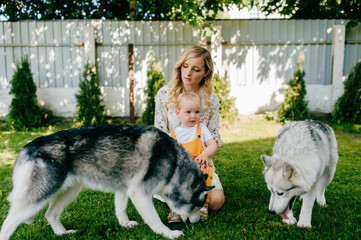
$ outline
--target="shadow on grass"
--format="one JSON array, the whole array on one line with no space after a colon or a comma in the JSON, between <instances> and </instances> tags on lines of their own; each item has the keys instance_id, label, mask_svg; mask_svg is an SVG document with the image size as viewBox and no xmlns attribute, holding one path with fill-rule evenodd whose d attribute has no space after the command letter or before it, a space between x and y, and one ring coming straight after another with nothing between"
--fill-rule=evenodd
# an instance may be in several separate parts
<instances>
[{"instance_id":1,"label":"shadow on grass","mask_svg":"<svg viewBox=\"0 0 361 240\"><path fill-rule=\"evenodd\" d=\"M359 207L361 203L360 161L354 159L356 153L341 152L342 156L334 180L326 190L327 208L322 208L314 204L311 229L304 229L283 224L280 216L268 214L268 206L270 194L264 181L262 173L264 167L260 158L261 154L271 155L275 138L264 138L247 141L228 143L219 148L213 160L224 189L226 200L225 204L219 212L211 212L208 221L194 224L184 224L170 225L165 222L169 211L167 204L154 200L156 208L162 221L172 229L182 229L185 236L178 239L291 239L319 239L356 239L360 237L361 212ZM115 215L113 194L84 190L73 204L68 207L62 215L62 222L66 228L80 230L74 235L56 237L44 218L45 209L38 215L34 224L30 226L22 225L16 231L13 239L132 239L166 239L154 233L144 223L132 204L128 204L128 214L130 219L138 221L139 226L131 229L126 229L119 226ZM11 177L12 167L8 165L1 165L0 174L0 225L3 221L8 211L8 204L5 198L11 190ZM294 212L297 219L300 211L301 201L295 203Z\"/></svg>"},{"instance_id":2,"label":"shadow on grass","mask_svg":"<svg viewBox=\"0 0 361 240\"><path fill-rule=\"evenodd\" d=\"M0 162L0 196L1 202L5 196L7 196L11 189L11 178L13 166L9 164L1 164Z\"/></svg>"},{"instance_id":3,"label":"shadow on grass","mask_svg":"<svg viewBox=\"0 0 361 240\"><path fill-rule=\"evenodd\" d=\"M291 235L297 239L327 239L360 237L361 210L358 206L360 205L361 185L360 174L361 164L360 151L356 150L357 146L348 149L341 147L340 155L345 155L340 160L333 182L326 188L327 209L315 204L312 217L312 229L299 228L295 225L291 226L284 224L280 216L267 214L270 195L263 178L262 172L264 168L260 155L264 154L271 155L275 138L262 139L226 144L218 150L214 160L219 175L225 191L226 202L223 208L219 213L212 215L217 223L222 224L224 229L234 229L236 233L230 233L230 237L239 238L255 238L288 239ZM302 202L299 198L293 208L296 219L298 219ZM349 144L342 140L339 144Z\"/></svg>"}]
</instances>

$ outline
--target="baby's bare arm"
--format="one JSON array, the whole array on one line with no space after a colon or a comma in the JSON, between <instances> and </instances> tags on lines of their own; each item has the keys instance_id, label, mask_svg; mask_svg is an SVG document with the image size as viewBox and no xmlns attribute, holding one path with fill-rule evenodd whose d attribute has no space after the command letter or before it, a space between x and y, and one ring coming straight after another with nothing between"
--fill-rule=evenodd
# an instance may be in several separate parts
<instances>
[{"instance_id":1,"label":"baby's bare arm","mask_svg":"<svg viewBox=\"0 0 361 240\"><path fill-rule=\"evenodd\" d=\"M206 147L202 153L195 159L196 162L200 167L202 171L205 168L207 168L207 172L208 172L208 168L210 165L210 161L212 157L215 153L217 149L217 145L216 141L212 138L206 142Z\"/></svg>"}]
</instances>

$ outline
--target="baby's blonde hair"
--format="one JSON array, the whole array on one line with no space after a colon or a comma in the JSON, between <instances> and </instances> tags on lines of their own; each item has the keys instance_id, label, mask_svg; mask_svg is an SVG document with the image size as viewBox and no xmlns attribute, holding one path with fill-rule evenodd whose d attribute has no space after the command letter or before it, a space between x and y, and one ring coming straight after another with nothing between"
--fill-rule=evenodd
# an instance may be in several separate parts
<instances>
[{"instance_id":1,"label":"baby's blonde hair","mask_svg":"<svg viewBox=\"0 0 361 240\"><path fill-rule=\"evenodd\" d=\"M193 92L184 92L179 95L175 104L176 109L179 110L180 110L184 102L184 101L188 100L193 102L194 103L198 103L201 108L202 104L202 100L201 97L197 94Z\"/></svg>"},{"instance_id":2,"label":"baby's blonde hair","mask_svg":"<svg viewBox=\"0 0 361 240\"><path fill-rule=\"evenodd\" d=\"M204 101L206 108L209 108L211 105L210 96L213 90L212 87L212 80L214 68L213 61L210 52L206 48L199 46L194 46L187 49L182 52L179 58L174 67L172 78L168 85L169 87L169 100L175 108L176 106L176 102L178 98L181 93L185 92L185 91L181 77L181 68L184 62L191 58L202 57L204 61L205 68L205 72L208 73L207 76L203 77L203 78L199 84L203 94L202 97Z\"/></svg>"}]
</instances>

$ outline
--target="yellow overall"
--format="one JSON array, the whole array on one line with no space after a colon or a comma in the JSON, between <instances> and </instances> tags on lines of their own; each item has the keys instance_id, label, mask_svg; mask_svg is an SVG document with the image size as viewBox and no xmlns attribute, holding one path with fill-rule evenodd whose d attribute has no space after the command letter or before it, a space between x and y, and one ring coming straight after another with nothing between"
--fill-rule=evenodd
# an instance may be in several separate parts
<instances>
[{"instance_id":1,"label":"yellow overall","mask_svg":"<svg viewBox=\"0 0 361 240\"><path fill-rule=\"evenodd\" d=\"M191 154L193 158L193 160L195 159L203 152L204 148L201 139L201 130L200 123L198 123L197 126L197 131L196 138L193 140L189 142L181 144L185 150ZM210 165L208 173L208 177L206 181L206 186L211 186L212 184L212 165ZM170 131L171 137L172 137L176 140L175 132L176 131L172 130ZM208 204L210 201L211 192L209 192L206 201ZM203 169L203 175L207 172L206 168Z\"/></svg>"}]
</instances>

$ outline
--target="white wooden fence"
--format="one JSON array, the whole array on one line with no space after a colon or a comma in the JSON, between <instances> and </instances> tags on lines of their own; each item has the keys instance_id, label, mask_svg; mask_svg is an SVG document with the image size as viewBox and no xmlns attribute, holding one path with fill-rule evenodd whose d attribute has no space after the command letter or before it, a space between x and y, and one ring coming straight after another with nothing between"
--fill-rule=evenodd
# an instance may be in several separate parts
<instances>
[{"instance_id":1,"label":"white wooden fence","mask_svg":"<svg viewBox=\"0 0 361 240\"><path fill-rule=\"evenodd\" d=\"M282 100L286 84L295 71L297 57L302 50L305 54L304 67L308 93L309 106L312 111L323 112L332 112L333 103L342 92L342 84L350 69L361 57L361 28L345 29L347 21L341 20L225 20L212 22L219 32L211 37L202 37L199 29L193 28L181 22L173 21L136 21L66 20L64 21L34 21L0 22L0 117L8 113L12 95L8 94L16 63L25 55L29 56L34 80L38 88L38 99L43 106L52 109L58 116L74 116L76 109L75 96L85 63L97 61L102 90L108 114L114 116L129 116L130 109L129 96L128 53L131 45L134 51L134 100L136 116L140 116L144 108L144 89L146 85L147 57L150 50L154 51L158 59L162 61L165 79L170 79L174 64L182 50L194 44L202 44L211 50L218 72L222 75L227 71L232 87L231 95L236 96L236 103L240 113L252 113L275 109Z\"/></svg>"}]
</instances>

